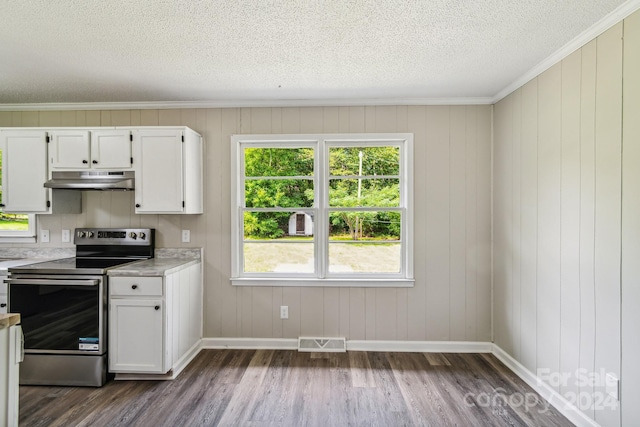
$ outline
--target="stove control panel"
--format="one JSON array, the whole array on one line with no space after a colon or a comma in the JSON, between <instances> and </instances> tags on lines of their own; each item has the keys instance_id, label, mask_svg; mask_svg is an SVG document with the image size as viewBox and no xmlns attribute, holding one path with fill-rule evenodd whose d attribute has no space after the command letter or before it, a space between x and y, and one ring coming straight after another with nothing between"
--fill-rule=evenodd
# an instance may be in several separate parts
<instances>
[{"instance_id":1,"label":"stove control panel","mask_svg":"<svg viewBox=\"0 0 640 427\"><path fill-rule=\"evenodd\" d=\"M138 245L149 245L153 244L155 229L115 229L93 228L79 228L75 230L74 241L75 245L125 245L129 244Z\"/></svg>"}]
</instances>

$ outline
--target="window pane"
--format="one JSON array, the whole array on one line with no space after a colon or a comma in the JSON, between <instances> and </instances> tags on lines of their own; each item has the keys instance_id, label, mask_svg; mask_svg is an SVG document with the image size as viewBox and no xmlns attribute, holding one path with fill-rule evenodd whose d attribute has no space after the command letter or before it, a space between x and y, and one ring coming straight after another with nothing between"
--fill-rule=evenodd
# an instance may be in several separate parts
<instances>
[{"instance_id":1,"label":"window pane","mask_svg":"<svg viewBox=\"0 0 640 427\"><path fill-rule=\"evenodd\" d=\"M364 242L360 243L329 243L329 272L334 273L399 273L401 262L401 243L379 243Z\"/></svg>"},{"instance_id":2,"label":"window pane","mask_svg":"<svg viewBox=\"0 0 640 427\"><path fill-rule=\"evenodd\" d=\"M396 207L400 206L400 200L399 179L331 179L329 189L329 205L332 207Z\"/></svg>"},{"instance_id":3,"label":"window pane","mask_svg":"<svg viewBox=\"0 0 640 427\"><path fill-rule=\"evenodd\" d=\"M27 231L29 227L28 215L24 214L15 214L5 213L0 211L0 232L15 231Z\"/></svg>"},{"instance_id":4,"label":"window pane","mask_svg":"<svg viewBox=\"0 0 640 427\"><path fill-rule=\"evenodd\" d=\"M329 150L329 161L330 175L338 176L361 175L399 175L399 168L400 154L399 147L384 146L382 147L331 147ZM360 153L362 153L362 168L360 168Z\"/></svg>"},{"instance_id":5,"label":"window pane","mask_svg":"<svg viewBox=\"0 0 640 427\"><path fill-rule=\"evenodd\" d=\"M314 166L314 150L311 148L244 148L245 162L245 176L251 177L270 176L313 176Z\"/></svg>"},{"instance_id":6,"label":"window pane","mask_svg":"<svg viewBox=\"0 0 640 427\"><path fill-rule=\"evenodd\" d=\"M255 180L245 180L245 201L246 207L257 207L261 208L268 207L312 207L314 203L314 196L313 181L305 179L261 179Z\"/></svg>"},{"instance_id":7,"label":"window pane","mask_svg":"<svg viewBox=\"0 0 640 427\"><path fill-rule=\"evenodd\" d=\"M312 240L305 242L297 243L257 242L244 242L244 272L250 273L265 272L300 273L313 273L315 264L314 257L314 245Z\"/></svg>"},{"instance_id":8,"label":"window pane","mask_svg":"<svg viewBox=\"0 0 640 427\"><path fill-rule=\"evenodd\" d=\"M0 234L13 231L29 231L29 218L27 214L20 214L4 213L0 207ZM2 201L2 152L0 149L0 204Z\"/></svg>"},{"instance_id":9,"label":"window pane","mask_svg":"<svg viewBox=\"0 0 640 427\"><path fill-rule=\"evenodd\" d=\"M393 240L400 240L401 224L401 212L375 211L330 211L330 224L329 241L347 240L382 241Z\"/></svg>"},{"instance_id":10,"label":"window pane","mask_svg":"<svg viewBox=\"0 0 640 427\"><path fill-rule=\"evenodd\" d=\"M244 212L244 240L258 239L260 240L283 239L291 239L312 238L314 231L314 224L313 217L310 213L289 211L290 212Z\"/></svg>"}]
</instances>

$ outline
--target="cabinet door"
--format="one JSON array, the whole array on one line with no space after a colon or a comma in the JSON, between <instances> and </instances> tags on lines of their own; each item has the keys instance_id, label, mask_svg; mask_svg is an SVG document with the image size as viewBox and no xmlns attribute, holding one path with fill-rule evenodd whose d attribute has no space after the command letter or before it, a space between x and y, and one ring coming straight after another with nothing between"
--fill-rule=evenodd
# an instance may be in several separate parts
<instances>
[{"instance_id":1,"label":"cabinet door","mask_svg":"<svg viewBox=\"0 0 640 427\"><path fill-rule=\"evenodd\" d=\"M132 169L132 149L131 132L127 130L100 130L91 132L91 167L95 169Z\"/></svg>"},{"instance_id":2,"label":"cabinet door","mask_svg":"<svg viewBox=\"0 0 640 427\"><path fill-rule=\"evenodd\" d=\"M183 213L184 196L182 130L159 129L157 130L142 130L134 131L134 165L136 169L135 197L136 213Z\"/></svg>"},{"instance_id":3,"label":"cabinet door","mask_svg":"<svg viewBox=\"0 0 640 427\"><path fill-rule=\"evenodd\" d=\"M2 350L0 353L0 379L2 382L0 385L0 425L5 426L18 426L19 410L19 363L21 362L22 346L22 334L20 325L15 325L0 330L0 346Z\"/></svg>"},{"instance_id":4,"label":"cabinet door","mask_svg":"<svg viewBox=\"0 0 640 427\"><path fill-rule=\"evenodd\" d=\"M2 153L2 200L4 212L27 213L49 213L49 199L50 191L43 186L47 179L47 154L46 131L1 131L0 136L0 149Z\"/></svg>"},{"instance_id":5,"label":"cabinet door","mask_svg":"<svg viewBox=\"0 0 640 427\"><path fill-rule=\"evenodd\" d=\"M164 366L164 307L162 299L111 299L110 303L109 336L109 368L110 372L137 373L165 373Z\"/></svg>"},{"instance_id":6,"label":"cabinet door","mask_svg":"<svg viewBox=\"0 0 640 427\"><path fill-rule=\"evenodd\" d=\"M63 130L51 132L50 136L49 156L52 169L81 169L90 167L90 154L89 131L81 130Z\"/></svg>"}]
</instances>

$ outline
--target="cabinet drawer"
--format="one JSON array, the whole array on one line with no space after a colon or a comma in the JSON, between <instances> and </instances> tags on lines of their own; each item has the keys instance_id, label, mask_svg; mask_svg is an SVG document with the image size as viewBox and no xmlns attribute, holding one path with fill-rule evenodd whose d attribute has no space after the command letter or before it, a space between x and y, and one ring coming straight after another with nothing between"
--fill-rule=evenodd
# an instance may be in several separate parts
<instances>
[{"instance_id":1,"label":"cabinet drawer","mask_svg":"<svg viewBox=\"0 0 640 427\"><path fill-rule=\"evenodd\" d=\"M111 296L163 296L163 277L110 277L109 281L110 293Z\"/></svg>"}]
</instances>

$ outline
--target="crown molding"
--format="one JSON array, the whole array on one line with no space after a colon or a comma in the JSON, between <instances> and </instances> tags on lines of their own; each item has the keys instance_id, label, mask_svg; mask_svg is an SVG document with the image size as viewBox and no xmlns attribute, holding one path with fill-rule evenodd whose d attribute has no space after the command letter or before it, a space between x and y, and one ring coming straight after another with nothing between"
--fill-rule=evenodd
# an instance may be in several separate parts
<instances>
[{"instance_id":1,"label":"crown molding","mask_svg":"<svg viewBox=\"0 0 640 427\"><path fill-rule=\"evenodd\" d=\"M0 111L18 111L81 110L125 110L148 109L182 109L205 108L240 108L263 107L328 107L351 106L379 106L402 105L490 105L493 97L444 97L442 98L373 98L351 99L293 99L271 100L246 100L242 99L234 100L187 101L111 102L63 103L1 104Z\"/></svg>"},{"instance_id":2,"label":"crown molding","mask_svg":"<svg viewBox=\"0 0 640 427\"><path fill-rule=\"evenodd\" d=\"M628 0L596 23L532 68L496 94L492 99L491 104L494 104L553 66L603 33L610 28L636 11L640 8L640 0Z\"/></svg>"}]
</instances>

